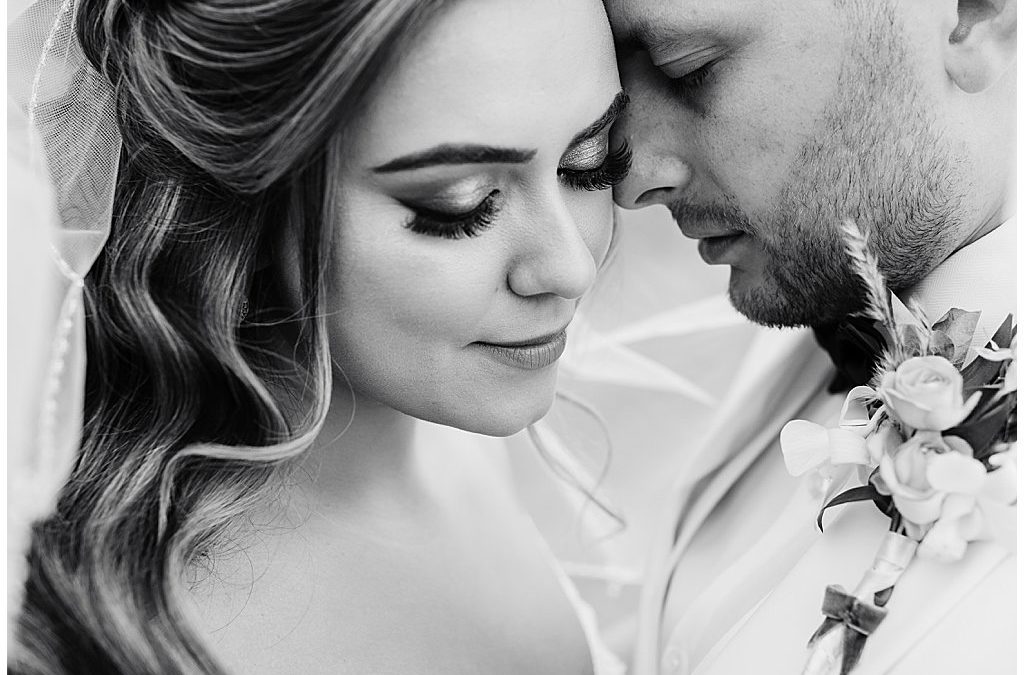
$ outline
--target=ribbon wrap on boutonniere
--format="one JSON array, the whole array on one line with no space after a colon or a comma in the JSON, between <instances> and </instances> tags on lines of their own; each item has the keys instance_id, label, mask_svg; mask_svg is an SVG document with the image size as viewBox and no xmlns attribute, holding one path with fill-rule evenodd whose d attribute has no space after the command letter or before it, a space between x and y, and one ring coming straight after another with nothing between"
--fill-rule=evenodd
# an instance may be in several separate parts
<instances>
[{"instance_id":1,"label":"ribbon wrap on boutonniere","mask_svg":"<svg viewBox=\"0 0 1024 675\"><path fill-rule=\"evenodd\" d=\"M980 314L953 308L934 325L914 303L902 304L887 288L868 244L868 235L850 220L843 226L850 262L865 286L867 298L865 313L885 342L871 386L857 386L848 393L835 429L794 419L782 429L781 444L787 468L794 476L815 470L828 485L817 520L819 529L826 509L856 502L870 502L889 518L890 526L872 564L851 594L835 584L826 589L823 607L824 621L810 639L804 675L846 675L854 670L868 639L884 621L888 601L898 601L898 581L916 555L953 564L962 558L970 541L995 540L1011 549L1016 543L1016 324L1010 314L982 350L971 347ZM894 307L911 320L897 322Z\"/></svg>"}]
</instances>

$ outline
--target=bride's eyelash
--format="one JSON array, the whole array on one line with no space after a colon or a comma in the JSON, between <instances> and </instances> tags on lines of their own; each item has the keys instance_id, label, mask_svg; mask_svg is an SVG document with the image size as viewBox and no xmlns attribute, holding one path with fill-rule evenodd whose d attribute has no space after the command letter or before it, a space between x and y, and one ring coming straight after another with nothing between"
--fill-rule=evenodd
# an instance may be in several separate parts
<instances>
[{"instance_id":1,"label":"bride's eyelash","mask_svg":"<svg viewBox=\"0 0 1024 675\"><path fill-rule=\"evenodd\" d=\"M416 233L450 239L459 239L477 236L492 224L500 209L497 199L501 191L494 189L480 203L468 212L454 214L415 207L411 207L415 214L404 226Z\"/></svg>"},{"instance_id":2,"label":"bride's eyelash","mask_svg":"<svg viewBox=\"0 0 1024 675\"><path fill-rule=\"evenodd\" d=\"M404 226L415 233L455 240L477 236L491 226L500 210L498 199L501 191L494 189L470 211L462 213L448 213L409 205L414 214ZM606 190L622 182L627 176L631 166L632 152L628 145L624 142L615 149L609 152L599 168L588 170L558 169L559 178L572 189L592 191Z\"/></svg>"},{"instance_id":3,"label":"bride's eyelash","mask_svg":"<svg viewBox=\"0 0 1024 675\"><path fill-rule=\"evenodd\" d=\"M632 152L627 143L623 142L615 149L609 152L601 166L595 169L582 171L567 169L559 169L558 173L560 178L570 187L578 190L596 191L608 189L622 182L627 176L631 166Z\"/></svg>"}]
</instances>

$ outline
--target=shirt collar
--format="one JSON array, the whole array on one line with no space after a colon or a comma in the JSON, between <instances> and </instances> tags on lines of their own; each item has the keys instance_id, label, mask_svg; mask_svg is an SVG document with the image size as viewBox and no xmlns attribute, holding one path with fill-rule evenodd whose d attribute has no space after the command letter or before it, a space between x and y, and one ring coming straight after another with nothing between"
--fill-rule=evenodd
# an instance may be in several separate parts
<instances>
[{"instance_id":1,"label":"shirt collar","mask_svg":"<svg viewBox=\"0 0 1024 675\"><path fill-rule=\"evenodd\" d=\"M937 322L950 308L982 312L976 335L975 346L984 346L1009 314L1017 313L1016 282L1016 218L1015 216L981 238L951 255L916 285L899 294L900 299L906 302L912 299L919 304L930 321Z\"/></svg>"}]
</instances>

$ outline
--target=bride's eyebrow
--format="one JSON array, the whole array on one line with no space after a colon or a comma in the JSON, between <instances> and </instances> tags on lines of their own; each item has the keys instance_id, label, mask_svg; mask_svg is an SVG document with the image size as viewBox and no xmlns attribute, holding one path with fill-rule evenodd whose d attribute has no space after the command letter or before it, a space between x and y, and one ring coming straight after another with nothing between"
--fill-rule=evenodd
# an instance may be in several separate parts
<instances>
[{"instance_id":1,"label":"bride's eyebrow","mask_svg":"<svg viewBox=\"0 0 1024 675\"><path fill-rule=\"evenodd\" d=\"M374 173L392 173L420 169L440 165L479 164L520 164L528 162L535 156L536 150L509 148L469 144L463 145L443 144L394 159L374 168Z\"/></svg>"},{"instance_id":2,"label":"bride's eyebrow","mask_svg":"<svg viewBox=\"0 0 1024 675\"><path fill-rule=\"evenodd\" d=\"M585 129L574 136L569 147L576 145L596 136L618 119L627 107L629 99L625 92L620 90L615 96L612 102L606 111L596 120Z\"/></svg>"},{"instance_id":3,"label":"bride's eyebrow","mask_svg":"<svg viewBox=\"0 0 1024 675\"><path fill-rule=\"evenodd\" d=\"M536 150L469 144L462 145L444 144L393 159L373 168L373 173L392 173L415 170L441 165L480 164L522 164L531 161L536 154ZM622 114L628 103L628 97L625 92L620 90L604 113L585 129L576 134L570 144L575 145L596 136L613 123Z\"/></svg>"}]
</instances>

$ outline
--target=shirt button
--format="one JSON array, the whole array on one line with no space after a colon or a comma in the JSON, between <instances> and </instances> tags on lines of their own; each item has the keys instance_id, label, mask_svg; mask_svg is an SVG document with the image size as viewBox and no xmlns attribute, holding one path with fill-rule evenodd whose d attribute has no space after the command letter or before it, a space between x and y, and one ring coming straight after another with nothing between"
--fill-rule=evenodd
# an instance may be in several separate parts
<instances>
[{"instance_id":1,"label":"shirt button","mask_svg":"<svg viewBox=\"0 0 1024 675\"><path fill-rule=\"evenodd\" d=\"M673 675L680 675L688 671L688 666L686 658L683 652L678 647L670 646L664 651L662 662L662 672Z\"/></svg>"}]
</instances>

